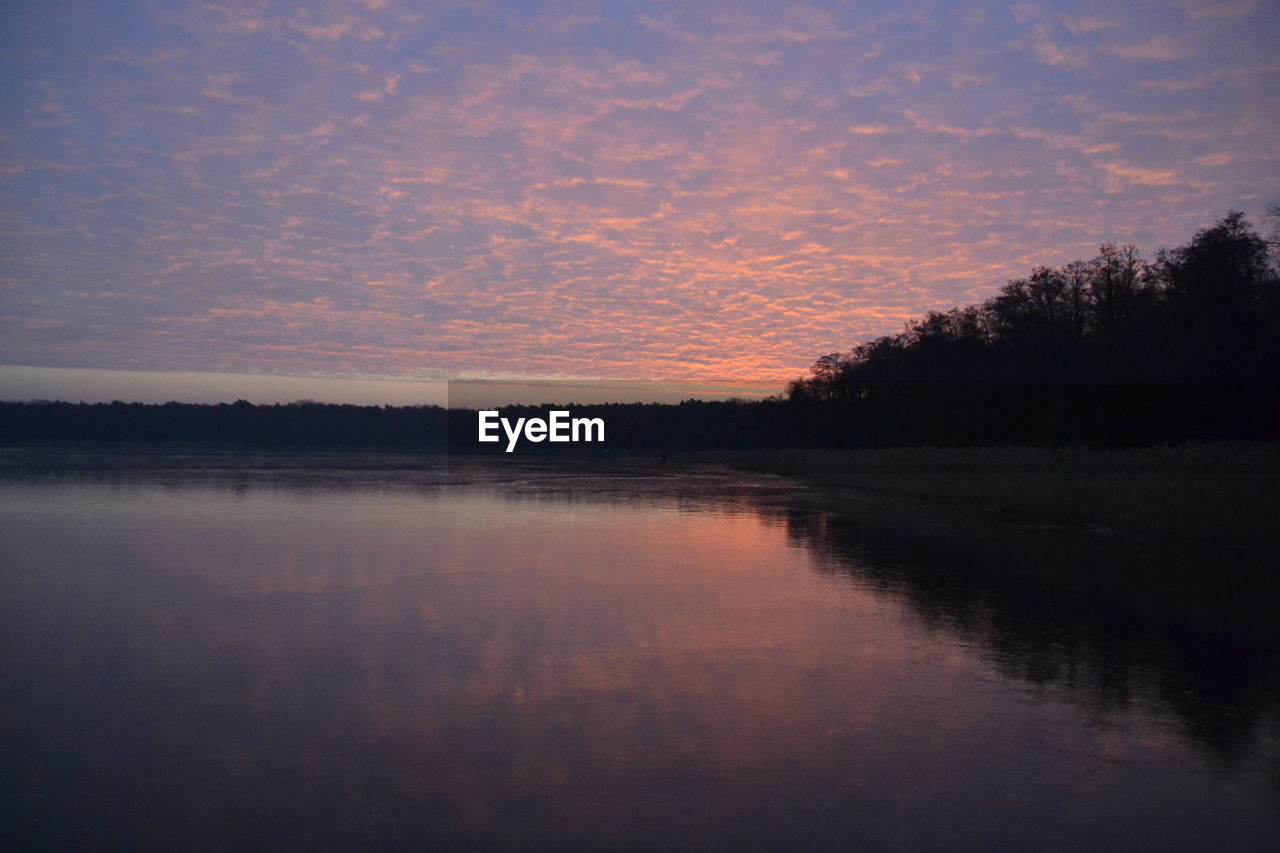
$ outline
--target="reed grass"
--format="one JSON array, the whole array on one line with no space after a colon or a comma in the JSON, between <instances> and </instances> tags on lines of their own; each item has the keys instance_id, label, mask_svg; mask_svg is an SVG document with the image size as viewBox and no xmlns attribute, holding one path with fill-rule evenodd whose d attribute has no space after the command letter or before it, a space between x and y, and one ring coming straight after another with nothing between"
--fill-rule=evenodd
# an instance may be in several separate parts
<instances>
[{"instance_id":1,"label":"reed grass","mask_svg":"<svg viewBox=\"0 0 1280 853\"><path fill-rule=\"evenodd\" d=\"M822 483L903 495L954 500L1042 519L1117 528L1174 539L1259 544L1280 544L1280 448L1268 445L1207 444L1116 450L1016 447L966 448L904 448L853 450L794 450L716 454L716 460L733 467L792 476Z\"/></svg>"}]
</instances>

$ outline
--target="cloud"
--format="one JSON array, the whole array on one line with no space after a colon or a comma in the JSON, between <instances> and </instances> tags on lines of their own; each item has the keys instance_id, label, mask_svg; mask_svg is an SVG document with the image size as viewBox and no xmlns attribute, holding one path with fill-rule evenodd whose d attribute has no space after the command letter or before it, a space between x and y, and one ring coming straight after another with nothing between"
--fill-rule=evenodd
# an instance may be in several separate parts
<instances>
[{"instance_id":1,"label":"cloud","mask_svg":"<svg viewBox=\"0 0 1280 853\"><path fill-rule=\"evenodd\" d=\"M1090 51L1081 47L1063 45L1053 37L1050 26L1036 26L1034 30L1033 47L1035 55L1040 62L1047 66L1079 70L1089 68L1092 62Z\"/></svg>"},{"instance_id":2,"label":"cloud","mask_svg":"<svg viewBox=\"0 0 1280 853\"><path fill-rule=\"evenodd\" d=\"M1072 34L1076 36L1115 29L1122 25L1118 18L1110 17L1068 16L1061 19L1061 25Z\"/></svg>"},{"instance_id":3,"label":"cloud","mask_svg":"<svg viewBox=\"0 0 1280 853\"><path fill-rule=\"evenodd\" d=\"M420 19L395 2L335 3L306 9L176 6L154 11L166 27L93 28L97 41L65 38L53 24L30 38L54 59L19 59L18 85L0 108L7 138L0 167L7 323L0 361L396 376L425 370L787 379L822 354L898 328L911 315L976 299L1030 266L1091 254L1104 234L1138 240L1146 248L1178 242L1245 195L1280 191L1263 155L1274 142L1275 60L1230 18L1180 17L1158 37L1137 16L1065 14L1030 5L1010 15L908 10L866 17L849 8L651 4L572 15L475 4L436 4ZM1171 58L1187 43L1203 52L1194 77L1169 61L1117 61Z\"/></svg>"},{"instance_id":4,"label":"cloud","mask_svg":"<svg viewBox=\"0 0 1280 853\"><path fill-rule=\"evenodd\" d=\"M980 128L974 129L959 127L924 118L916 110L906 110L902 113L916 128L926 132L966 138L971 138L985 136L997 132L991 128Z\"/></svg>"},{"instance_id":5,"label":"cloud","mask_svg":"<svg viewBox=\"0 0 1280 853\"><path fill-rule=\"evenodd\" d=\"M1115 187L1122 187L1136 185L1151 187L1170 186L1180 184L1180 177L1173 170L1161 170L1142 168L1119 162L1105 163L1104 167L1113 180L1108 186Z\"/></svg>"},{"instance_id":6,"label":"cloud","mask_svg":"<svg viewBox=\"0 0 1280 853\"><path fill-rule=\"evenodd\" d=\"M1234 0L1234 2L1222 2L1222 0L1183 0L1179 5L1192 19L1230 19L1247 17L1253 14L1257 9L1257 0Z\"/></svg>"},{"instance_id":7,"label":"cloud","mask_svg":"<svg viewBox=\"0 0 1280 853\"><path fill-rule=\"evenodd\" d=\"M1116 44L1105 47L1106 52L1129 59L1138 59L1167 62L1185 59L1192 55L1192 50L1188 45L1167 35L1151 36L1141 42L1129 44Z\"/></svg>"}]
</instances>

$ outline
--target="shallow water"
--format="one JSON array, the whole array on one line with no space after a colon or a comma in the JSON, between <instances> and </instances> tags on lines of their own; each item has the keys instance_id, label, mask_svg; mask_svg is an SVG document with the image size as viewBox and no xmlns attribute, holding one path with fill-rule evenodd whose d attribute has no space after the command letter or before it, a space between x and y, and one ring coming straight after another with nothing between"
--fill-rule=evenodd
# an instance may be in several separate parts
<instances>
[{"instance_id":1,"label":"shallow water","mask_svg":"<svg viewBox=\"0 0 1280 853\"><path fill-rule=\"evenodd\" d=\"M440 462L410 457L204 455L120 458L109 454L49 468L10 461L1 485L4 788L10 849L108 847L335 849L400 847L846 849L1280 849L1280 730L1275 675L1265 651L1204 637L1042 582L1008 584L939 549L883 533L820 493L779 479L676 466Z\"/></svg>"}]
</instances>

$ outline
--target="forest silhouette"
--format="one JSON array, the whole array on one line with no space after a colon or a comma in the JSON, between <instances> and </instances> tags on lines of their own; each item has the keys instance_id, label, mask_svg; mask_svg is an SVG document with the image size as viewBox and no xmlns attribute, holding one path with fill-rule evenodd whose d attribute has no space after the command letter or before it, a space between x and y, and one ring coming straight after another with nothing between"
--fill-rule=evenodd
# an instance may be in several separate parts
<instances>
[{"instance_id":1,"label":"forest silhouette","mask_svg":"<svg viewBox=\"0 0 1280 853\"><path fill-rule=\"evenodd\" d=\"M797 421L830 431L797 437L810 446L881 446L889 444L1080 444L1116 446L1187 440L1274 440L1277 436L1277 388L1280 383L1280 287L1275 244L1262 238L1239 211L1232 211L1212 226L1199 231L1189 243L1144 261L1133 245L1104 244L1096 257L1058 267L1038 266L1026 277L1009 281L996 295L979 304L930 314L908 323L906 329L818 359L808 375L789 384L789 402L811 416Z\"/></svg>"}]
</instances>

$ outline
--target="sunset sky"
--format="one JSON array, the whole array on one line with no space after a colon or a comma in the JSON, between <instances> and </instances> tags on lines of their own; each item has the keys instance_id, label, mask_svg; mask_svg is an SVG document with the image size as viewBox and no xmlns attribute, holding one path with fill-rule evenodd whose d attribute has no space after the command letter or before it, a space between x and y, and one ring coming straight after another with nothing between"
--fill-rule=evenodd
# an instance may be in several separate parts
<instances>
[{"instance_id":1,"label":"sunset sky","mask_svg":"<svg viewBox=\"0 0 1280 853\"><path fill-rule=\"evenodd\" d=\"M918 312L977 301L1035 265L1091 256L1103 240L1134 241L1144 253L1181 243L1234 207L1255 221L1280 195L1280 7L1275 1L991 4L724 2L505 3L311 2L24 2L4 3L0 24L0 364L27 366L341 377L565 376L782 380L803 372L816 356L892 331Z\"/></svg>"}]
</instances>

